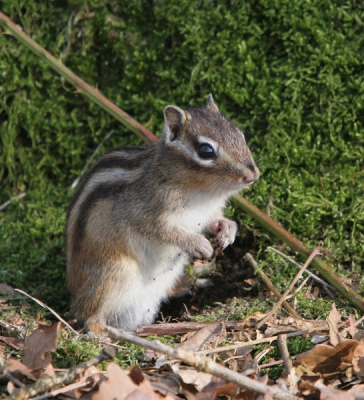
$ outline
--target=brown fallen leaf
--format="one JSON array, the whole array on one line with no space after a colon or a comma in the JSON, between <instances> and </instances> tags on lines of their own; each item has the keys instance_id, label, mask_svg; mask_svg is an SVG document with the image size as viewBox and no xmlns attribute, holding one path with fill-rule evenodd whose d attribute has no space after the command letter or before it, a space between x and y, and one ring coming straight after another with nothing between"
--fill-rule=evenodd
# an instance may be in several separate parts
<instances>
[{"instance_id":1,"label":"brown fallen leaf","mask_svg":"<svg viewBox=\"0 0 364 400\"><path fill-rule=\"evenodd\" d=\"M128 375L129 374L116 364L112 362L108 365L107 370L107 375L108 377L106 381L101 382L99 389L96 393L93 394L91 398L94 400L124 400L130 393L134 392L137 387L131 380ZM149 399L151 397L146 397Z\"/></svg>"},{"instance_id":2,"label":"brown fallen leaf","mask_svg":"<svg viewBox=\"0 0 364 400\"><path fill-rule=\"evenodd\" d=\"M355 374L359 379L364 380L364 342L358 342L358 346L355 348L352 362L353 368Z\"/></svg>"},{"instance_id":3,"label":"brown fallen leaf","mask_svg":"<svg viewBox=\"0 0 364 400\"><path fill-rule=\"evenodd\" d=\"M358 329L355 325L356 322L355 317L354 315L350 315L348 319L349 327L349 333L353 339L360 341L364 341L364 330L362 329Z\"/></svg>"},{"instance_id":4,"label":"brown fallen leaf","mask_svg":"<svg viewBox=\"0 0 364 400\"><path fill-rule=\"evenodd\" d=\"M355 340L347 339L334 347L323 344L316 345L312 350L305 354L297 357L296 361L296 365L300 371L300 374L306 373L314 375L318 374L324 377L340 372L352 366L352 362L355 350L359 343Z\"/></svg>"},{"instance_id":5,"label":"brown fallen leaf","mask_svg":"<svg viewBox=\"0 0 364 400\"><path fill-rule=\"evenodd\" d=\"M326 319L327 322L329 326L329 330L330 342L333 346L335 346L342 341L346 339L340 335L338 327L341 321L342 316L340 312L337 311L335 303L334 304L333 302L331 311L329 315Z\"/></svg>"},{"instance_id":6,"label":"brown fallen leaf","mask_svg":"<svg viewBox=\"0 0 364 400\"><path fill-rule=\"evenodd\" d=\"M173 398L169 395L161 397L159 394L155 393L152 384L144 376L138 366L134 366L131 368L130 375L119 366L112 362L107 366L107 379L101 382L98 391L92 394L91 399L96 400L155 400L162 399L173 400Z\"/></svg>"},{"instance_id":7,"label":"brown fallen leaf","mask_svg":"<svg viewBox=\"0 0 364 400\"><path fill-rule=\"evenodd\" d=\"M30 336L26 344L23 362L33 373L47 367L51 361L51 352L56 350L58 338L61 326L60 321L51 325L42 322L38 322L38 327Z\"/></svg>"},{"instance_id":8,"label":"brown fallen leaf","mask_svg":"<svg viewBox=\"0 0 364 400\"><path fill-rule=\"evenodd\" d=\"M175 344L175 348L182 349L186 351L198 351L203 350L208 343L220 333L222 329L222 325L208 325L194 333L191 337L182 343Z\"/></svg>"},{"instance_id":9,"label":"brown fallen leaf","mask_svg":"<svg viewBox=\"0 0 364 400\"><path fill-rule=\"evenodd\" d=\"M212 374L204 373L192 368L185 368L187 369L182 369L177 372L177 373L182 379L184 383L193 385L196 387L197 391L200 391L210 383L212 378Z\"/></svg>"},{"instance_id":10,"label":"brown fallen leaf","mask_svg":"<svg viewBox=\"0 0 364 400\"><path fill-rule=\"evenodd\" d=\"M22 363L21 361L14 358L10 358L7 362L6 367L6 371L10 373L10 374L21 382L23 382L28 379L29 380L33 380L35 382L36 378L27 366Z\"/></svg>"},{"instance_id":11,"label":"brown fallen leaf","mask_svg":"<svg viewBox=\"0 0 364 400\"><path fill-rule=\"evenodd\" d=\"M240 388L234 383L230 383L216 376L212 376L211 382L202 389L196 396L196 400L213 400L218 398L218 396L230 396L228 397L236 396L239 392Z\"/></svg>"}]
</instances>

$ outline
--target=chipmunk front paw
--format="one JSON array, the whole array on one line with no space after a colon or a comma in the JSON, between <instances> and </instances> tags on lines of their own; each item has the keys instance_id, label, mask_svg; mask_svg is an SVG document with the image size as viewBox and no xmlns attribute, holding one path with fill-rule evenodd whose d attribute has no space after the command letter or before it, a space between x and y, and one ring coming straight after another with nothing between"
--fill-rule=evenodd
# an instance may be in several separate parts
<instances>
[{"instance_id":1,"label":"chipmunk front paw","mask_svg":"<svg viewBox=\"0 0 364 400\"><path fill-rule=\"evenodd\" d=\"M226 219L222 219L216 221L212 223L211 228L212 230L215 234L218 240L218 242L221 248L224 249L229 245L233 243L235 239L237 231L237 224L233 221Z\"/></svg>"},{"instance_id":2,"label":"chipmunk front paw","mask_svg":"<svg viewBox=\"0 0 364 400\"><path fill-rule=\"evenodd\" d=\"M210 258L213 254L213 248L210 242L204 236L200 235L193 235L191 239L192 239L185 247L183 250L187 252L190 256L201 259L206 259Z\"/></svg>"}]
</instances>

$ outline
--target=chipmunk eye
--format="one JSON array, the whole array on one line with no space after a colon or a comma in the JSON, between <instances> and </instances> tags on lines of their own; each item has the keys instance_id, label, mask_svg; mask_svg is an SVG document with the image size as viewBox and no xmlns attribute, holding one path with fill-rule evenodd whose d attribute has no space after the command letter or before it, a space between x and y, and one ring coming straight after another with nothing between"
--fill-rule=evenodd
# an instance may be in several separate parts
<instances>
[{"instance_id":1,"label":"chipmunk eye","mask_svg":"<svg viewBox=\"0 0 364 400\"><path fill-rule=\"evenodd\" d=\"M204 159L210 159L214 157L215 156L215 152L213 147L209 144L207 143L203 143L199 145L198 150L198 156Z\"/></svg>"}]
</instances>

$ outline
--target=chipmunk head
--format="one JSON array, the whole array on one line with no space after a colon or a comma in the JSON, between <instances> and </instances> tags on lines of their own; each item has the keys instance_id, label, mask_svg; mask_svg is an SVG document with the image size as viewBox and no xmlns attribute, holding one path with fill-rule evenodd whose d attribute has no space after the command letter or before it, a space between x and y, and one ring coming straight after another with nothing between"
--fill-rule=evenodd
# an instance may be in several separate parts
<instances>
[{"instance_id":1,"label":"chipmunk head","mask_svg":"<svg viewBox=\"0 0 364 400\"><path fill-rule=\"evenodd\" d=\"M211 94L208 97L204 108L193 108L184 110L176 106L167 106L164 111L165 123L161 140L165 151L168 155L168 167L178 181L178 170L185 175L187 167L190 180L189 186L209 186L219 184L227 191L236 191L251 184L258 179L260 173L245 140L244 134L229 120L221 114Z\"/></svg>"}]
</instances>

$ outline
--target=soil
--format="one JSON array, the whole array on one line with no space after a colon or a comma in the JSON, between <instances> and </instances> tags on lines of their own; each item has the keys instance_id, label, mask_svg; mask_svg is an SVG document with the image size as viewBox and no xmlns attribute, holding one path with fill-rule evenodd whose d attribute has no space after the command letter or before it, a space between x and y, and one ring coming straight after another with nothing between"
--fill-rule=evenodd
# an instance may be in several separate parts
<instances>
[{"instance_id":1,"label":"soil","mask_svg":"<svg viewBox=\"0 0 364 400\"><path fill-rule=\"evenodd\" d=\"M242 238L238 238L233 245L228 247L222 252L215 248L215 254L219 253L211 262L204 265L204 269L208 266L208 271L198 277L196 284L191 277L185 276L177 286L173 294L167 303L163 305L157 322L162 321L174 322L187 320L192 316L200 315L206 307L212 307L217 303L227 304L234 298L245 298L247 301L258 296L258 290L245 281L254 278L254 270L244 257L248 251L254 255L254 237L252 233ZM199 280L203 280L203 288L199 284ZM200 269L196 265L193 269Z\"/></svg>"}]
</instances>

